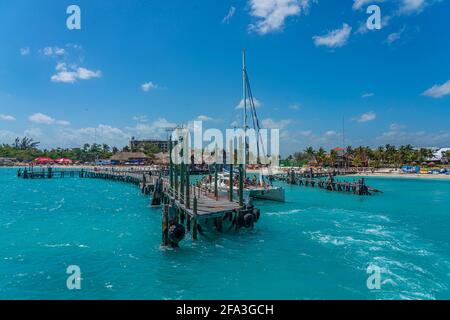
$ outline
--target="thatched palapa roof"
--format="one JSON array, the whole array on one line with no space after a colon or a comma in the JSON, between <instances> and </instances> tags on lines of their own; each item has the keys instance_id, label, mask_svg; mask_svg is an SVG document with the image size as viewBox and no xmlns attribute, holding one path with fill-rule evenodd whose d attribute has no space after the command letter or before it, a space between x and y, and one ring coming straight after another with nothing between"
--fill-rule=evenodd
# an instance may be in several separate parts
<instances>
[{"instance_id":1,"label":"thatched palapa roof","mask_svg":"<svg viewBox=\"0 0 450 320\"><path fill-rule=\"evenodd\" d=\"M143 152L121 152L114 155L110 158L110 160L119 161L125 161L145 159L149 159L148 155L147 157Z\"/></svg>"}]
</instances>

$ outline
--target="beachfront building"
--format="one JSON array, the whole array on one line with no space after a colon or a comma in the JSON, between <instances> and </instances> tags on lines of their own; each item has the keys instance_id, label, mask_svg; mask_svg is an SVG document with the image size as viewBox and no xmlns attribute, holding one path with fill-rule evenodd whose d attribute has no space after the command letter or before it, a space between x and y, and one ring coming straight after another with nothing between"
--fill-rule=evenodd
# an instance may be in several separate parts
<instances>
[{"instance_id":1,"label":"beachfront building","mask_svg":"<svg viewBox=\"0 0 450 320\"><path fill-rule=\"evenodd\" d=\"M135 152L138 151L144 151L148 149L155 148L159 151L163 153L165 153L169 152L169 142L166 140L151 139L145 140L138 140L134 138L136 137L132 137L130 141L130 150Z\"/></svg>"},{"instance_id":2,"label":"beachfront building","mask_svg":"<svg viewBox=\"0 0 450 320\"><path fill-rule=\"evenodd\" d=\"M338 168L343 168L347 166L346 163L347 163L346 158L345 149L343 148L338 147L334 149L329 153L336 155L333 157L334 163L335 161L334 166Z\"/></svg>"},{"instance_id":3,"label":"beachfront building","mask_svg":"<svg viewBox=\"0 0 450 320\"><path fill-rule=\"evenodd\" d=\"M111 157L110 160L111 160L111 164L122 164L120 165L127 164L136 165L145 164L149 162L149 157L142 152L119 152Z\"/></svg>"},{"instance_id":4,"label":"beachfront building","mask_svg":"<svg viewBox=\"0 0 450 320\"><path fill-rule=\"evenodd\" d=\"M0 166L9 166L14 165L15 162L17 162L17 159L13 158L10 158L0 157Z\"/></svg>"},{"instance_id":5,"label":"beachfront building","mask_svg":"<svg viewBox=\"0 0 450 320\"><path fill-rule=\"evenodd\" d=\"M446 156L447 152L450 152L450 148L434 148L433 151L433 156L426 161L430 162L438 164L446 164L450 162L450 159Z\"/></svg>"}]
</instances>

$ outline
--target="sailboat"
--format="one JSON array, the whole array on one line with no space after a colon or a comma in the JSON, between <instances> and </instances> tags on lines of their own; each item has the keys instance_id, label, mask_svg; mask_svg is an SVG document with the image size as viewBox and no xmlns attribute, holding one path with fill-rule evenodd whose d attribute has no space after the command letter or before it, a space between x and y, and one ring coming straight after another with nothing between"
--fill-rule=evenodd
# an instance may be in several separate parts
<instances>
[{"instance_id":1,"label":"sailboat","mask_svg":"<svg viewBox=\"0 0 450 320\"><path fill-rule=\"evenodd\" d=\"M257 153L258 165L261 151L265 154L265 147L260 134L261 125L256 112L256 108L247 71L246 64L245 49L243 52L243 96L244 112L243 117L244 133L249 129L248 122L248 115L250 112L253 128L257 135ZM258 178L256 174L252 179L246 178L244 182L244 198L250 198L275 201L281 202L285 202L285 193L284 188L277 186L273 186L269 180L264 178L263 172L261 167ZM224 170L224 172L217 174L218 193L225 194L229 192L230 178L230 174L233 174L233 181L238 181L237 173ZM247 141L244 142L244 177L246 177L246 164L249 150ZM206 184L210 187L214 186L215 182L215 176L210 176L209 180ZM238 194L239 186L233 186L234 193ZM270 165L267 169L270 175L271 174Z\"/></svg>"}]
</instances>

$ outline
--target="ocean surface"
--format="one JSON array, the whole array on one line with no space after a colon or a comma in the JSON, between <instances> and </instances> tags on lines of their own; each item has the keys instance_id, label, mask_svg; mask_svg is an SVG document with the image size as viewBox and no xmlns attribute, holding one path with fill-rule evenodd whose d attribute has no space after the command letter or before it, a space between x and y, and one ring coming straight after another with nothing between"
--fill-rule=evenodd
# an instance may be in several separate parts
<instances>
[{"instance_id":1,"label":"ocean surface","mask_svg":"<svg viewBox=\"0 0 450 320\"><path fill-rule=\"evenodd\" d=\"M368 178L368 184L385 192L367 198L294 186L286 186L287 203L255 202L262 210L262 218L253 230L221 234L211 233L193 243L188 236L177 250L160 250L161 232L161 211L149 207L149 200L133 185L108 181L72 178L45 180L22 180L15 177L16 169L0 169L0 299L450 299L450 181L379 178ZM71 265L78 265L82 272L81 290L68 290L66 268ZM377 266L381 272L381 288L372 290L367 288L368 266Z\"/></svg>"}]
</instances>

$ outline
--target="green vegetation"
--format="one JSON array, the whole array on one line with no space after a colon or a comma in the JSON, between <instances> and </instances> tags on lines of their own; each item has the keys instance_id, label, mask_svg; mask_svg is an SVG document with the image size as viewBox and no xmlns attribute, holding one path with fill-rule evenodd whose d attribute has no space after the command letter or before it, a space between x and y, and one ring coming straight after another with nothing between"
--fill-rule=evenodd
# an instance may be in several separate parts
<instances>
[{"instance_id":1,"label":"green vegetation","mask_svg":"<svg viewBox=\"0 0 450 320\"><path fill-rule=\"evenodd\" d=\"M450 161L450 149L448 152L447 150L444 154L444 157L448 160L446 161Z\"/></svg>"},{"instance_id":2,"label":"green vegetation","mask_svg":"<svg viewBox=\"0 0 450 320\"><path fill-rule=\"evenodd\" d=\"M131 151L136 152L142 152L146 155L152 159L153 159L155 155L161 152L159 148L156 146L152 144L145 144L144 147L143 147L139 149L134 149ZM129 147L125 147L124 150L125 151L129 151ZM126 149L128 150L125 150Z\"/></svg>"},{"instance_id":3,"label":"green vegetation","mask_svg":"<svg viewBox=\"0 0 450 320\"><path fill-rule=\"evenodd\" d=\"M28 137L21 138L23 139L18 138L11 144L6 144L0 145L0 158L12 158L22 162L29 162L39 157L48 157L53 159L66 158L84 163L87 162L94 162L99 159L108 159L113 155L120 151L118 148L110 146L106 144L86 144L79 148L59 148L48 150L39 148L40 143ZM151 158L161 151L155 146L151 145L147 145L141 150L133 150L134 152L141 151ZM127 146L122 149L122 151L131 151L129 147Z\"/></svg>"},{"instance_id":4,"label":"green vegetation","mask_svg":"<svg viewBox=\"0 0 450 320\"><path fill-rule=\"evenodd\" d=\"M307 164L314 164L322 166L334 166L373 167L377 168L382 167L398 167L404 165L409 165L420 164L426 161L433 156L432 150L424 148L415 149L410 145L402 146L398 148L390 144L373 149L366 147L360 147L354 148L350 146L343 150L332 150L327 153L322 147L317 150L311 147L306 148L304 151L295 153L282 162L282 165L289 166L301 166ZM450 152L447 152L447 157L450 158Z\"/></svg>"},{"instance_id":5,"label":"green vegetation","mask_svg":"<svg viewBox=\"0 0 450 320\"><path fill-rule=\"evenodd\" d=\"M101 145L99 144L86 144L81 148L69 148L65 149L59 148L48 150L42 150L38 148L40 143L33 140L33 139L26 137L22 139L16 138L13 144L6 144L0 145L0 157L9 158L14 158L20 161L31 161L38 157L48 157L53 159L62 158L67 158L75 161L86 162L92 162L98 159L107 159L119 151L116 147L112 148L106 144Z\"/></svg>"}]
</instances>

